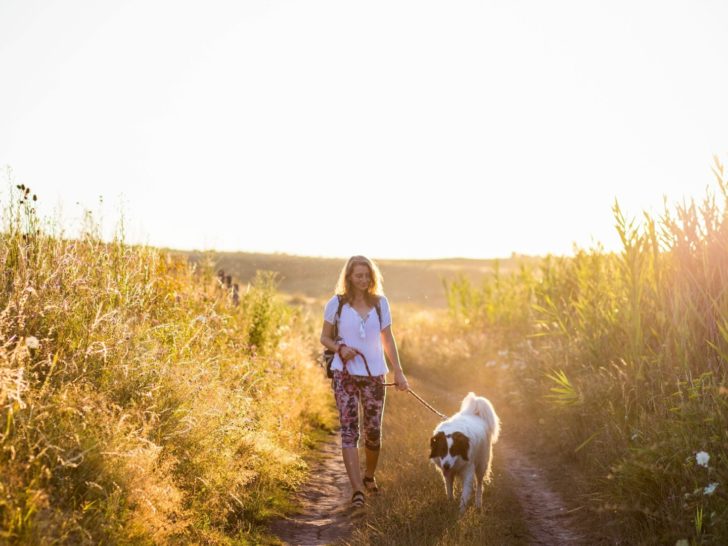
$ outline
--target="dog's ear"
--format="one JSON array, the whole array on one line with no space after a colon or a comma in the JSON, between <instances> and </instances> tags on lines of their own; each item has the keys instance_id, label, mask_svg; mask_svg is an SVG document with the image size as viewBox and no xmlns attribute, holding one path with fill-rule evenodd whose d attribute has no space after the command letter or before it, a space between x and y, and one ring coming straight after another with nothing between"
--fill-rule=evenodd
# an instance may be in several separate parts
<instances>
[{"instance_id":1,"label":"dog's ear","mask_svg":"<svg viewBox=\"0 0 728 546\"><path fill-rule=\"evenodd\" d=\"M468 460L469 445L470 441L468 437L464 434L460 432L455 432L452 434L453 442L452 446L450 450L451 455L456 456L460 456L464 460Z\"/></svg>"},{"instance_id":2,"label":"dog's ear","mask_svg":"<svg viewBox=\"0 0 728 546\"><path fill-rule=\"evenodd\" d=\"M447 453L447 441L444 432L439 432L430 438L430 444L431 450L430 454L430 458L439 457L444 457Z\"/></svg>"}]
</instances>

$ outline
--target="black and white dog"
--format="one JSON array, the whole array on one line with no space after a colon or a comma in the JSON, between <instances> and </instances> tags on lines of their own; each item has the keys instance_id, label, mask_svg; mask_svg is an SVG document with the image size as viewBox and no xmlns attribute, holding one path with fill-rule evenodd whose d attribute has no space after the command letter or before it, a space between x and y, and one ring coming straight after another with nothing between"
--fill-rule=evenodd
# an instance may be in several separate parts
<instances>
[{"instance_id":1,"label":"black and white dog","mask_svg":"<svg viewBox=\"0 0 728 546\"><path fill-rule=\"evenodd\" d=\"M464 510L472 493L473 480L476 479L475 504L479 509L482 504L482 493L483 481L490 482L492 446L498 439L500 428L500 421L489 400L470 392L462 402L460 411L436 427L430 442L431 450L430 459L442 472L448 498L453 500L453 483L456 475L461 478L463 485L460 507L461 514Z\"/></svg>"}]
</instances>

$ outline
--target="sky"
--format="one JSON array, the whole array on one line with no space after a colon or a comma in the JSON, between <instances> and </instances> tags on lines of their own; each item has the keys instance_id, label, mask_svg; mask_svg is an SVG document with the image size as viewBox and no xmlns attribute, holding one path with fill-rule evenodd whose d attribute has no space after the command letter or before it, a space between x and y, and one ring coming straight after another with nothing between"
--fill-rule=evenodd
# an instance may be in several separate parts
<instances>
[{"instance_id":1,"label":"sky","mask_svg":"<svg viewBox=\"0 0 728 546\"><path fill-rule=\"evenodd\" d=\"M7 202L9 183L29 185L38 196L40 213L73 235L87 209L94 212L107 238L112 236L122 216L126 240L171 248L232 250L340 257L361 253L380 258L500 257L518 254L570 254L575 246L617 248L612 206L616 198L628 216L662 212L664 203L702 197L714 185L713 156L728 161L728 3L723 1L455 1L209 1L0 0L0 165L3 169L0 200Z\"/></svg>"}]
</instances>

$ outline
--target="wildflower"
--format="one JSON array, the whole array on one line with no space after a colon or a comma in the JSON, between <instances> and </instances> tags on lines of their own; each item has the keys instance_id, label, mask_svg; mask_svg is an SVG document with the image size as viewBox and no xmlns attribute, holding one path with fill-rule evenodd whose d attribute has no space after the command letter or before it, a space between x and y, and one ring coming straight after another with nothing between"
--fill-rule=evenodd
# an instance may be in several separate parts
<instances>
[{"instance_id":1,"label":"wildflower","mask_svg":"<svg viewBox=\"0 0 728 546\"><path fill-rule=\"evenodd\" d=\"M32 336L28 336L30 337L27 337L25 342L27 347L30 349L38 349L40 345L39 341L36 337Z\"/></svg>"},{"instance_id":2,"label":"wildflower","mask_svg":"<svg viewBox=\"0 0 728 546\"><path fill-rule=\"evenodd\" d=\"M695 455L696 463L699 465L707 468L709 460L710 460L710 456L708 453L704 451L700 451Z\"/></svg>"},{"instance_id":3,"label":"wildflower","mask_svg":"<svg viewBox=\"0 0 728 546\"><path fill-rule=\"evenodd\" d=\"M710 482L703 490L703 494L706 495L712 495L715 490L719 484L718 482Z\"/></svg>"}]
</instances>

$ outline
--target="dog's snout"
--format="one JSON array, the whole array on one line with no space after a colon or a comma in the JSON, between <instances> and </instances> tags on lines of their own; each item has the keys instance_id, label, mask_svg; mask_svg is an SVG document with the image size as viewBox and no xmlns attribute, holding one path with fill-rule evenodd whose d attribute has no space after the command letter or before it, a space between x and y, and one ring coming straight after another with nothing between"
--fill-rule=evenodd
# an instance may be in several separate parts
<instances>
[{"instance_id":1,"label":"dog's snout","mask_svg":"<svg viewBox=\"0 0 728 546\"><path fill-rule=\"evenodd\" d=\"M451 467L450 463L449 462L445 462L443 465L443 469L445 470L449 470Z\"/></svg>"}]
</instances>

